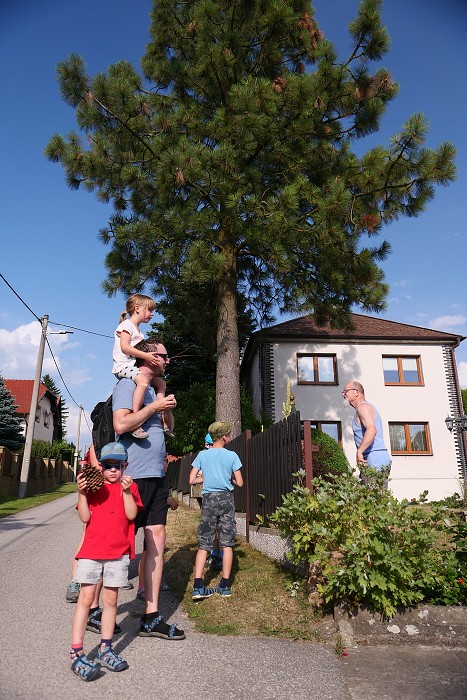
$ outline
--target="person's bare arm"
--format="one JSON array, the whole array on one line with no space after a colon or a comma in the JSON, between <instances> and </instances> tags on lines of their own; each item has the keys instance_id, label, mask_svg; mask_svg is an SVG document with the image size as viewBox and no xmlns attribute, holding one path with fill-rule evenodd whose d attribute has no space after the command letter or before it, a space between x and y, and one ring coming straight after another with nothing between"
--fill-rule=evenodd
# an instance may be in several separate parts
<instances>
[{"instance_id":1,"label":"person's bare arm","mask_svg":"<svg viewBox=\"0 0 467 700\"><path fill-rule=\"evenodd\" d=\"M192 485L198 484L203 482L203 478L201 470L195 467L193 467L190 472L189 479L189 484Z\"/></svg>"},{"instance_id":2,"label":"person's bare arm","mask_svg":"<svg viewBox=\"0 0 467 700\"><path fill-rule=\"evenodd\" d=\"M79 473L77 477L78 497L78 504L77 508L80 519L83 523L87 523L90 521L91 515L87 499L86 488L86 479L82 473Z\"/></svg>"},{"instance_id":3,"label":"person's bare arm","mask_svg":"<svg viewBox=\"0 0 467 700\"><path fill-rule=\"evenodd\" d=\"M375 423L373 408L368 404L364 403L357 407L357 414L360 422L364 430L363 439L356 453L357 463L365 464L366 463L363 452L370 447L376 437L377 431Z\"/></svg>"},{"instance_id":4,"label":"person's bare arm","mask_svg":"<svg viewBox=\"0 0 467 700\"><path fill-rule=\"evenodd\" d=\"M127 518L131 521L135 519L138 512L138 508L131 492L131 485L133 481L131 477L127 475L124 475L121 482L122 486L122 491L124 507L125 513Z\"/></svg>"},{"instance_id":5,"label":"person's bare arm","mask_svg":"<svg viewBox=\"0 0 467 700\"><path fill-rule=\"evenodd\" d=\"M145 352L137 349L131 345L130 340L130 334L126 331L120 331L120 346L121 350L124 354L129 355L133 357L139 358L143 360L153 367L157 367L159 363L157 359L153 353Z\"/></svg>"},{"instance_id":6,"label":"person's bare arm","mask_svg":"<svg viewBox=\"0 0 467 700\"><path fill-rule=\"evenodd\" d=\"M241 472L241 470L237 470L233 472L232 481L232 483L238 487L242 487L243 485L243 478Z\"/></svg>"},{"instance_id":7,"label":"person's bare arm","mask_svg":"<svg viewBox=\"0 0 467 700\"><path fill-rule=\"evenodd\" d=\"M114 428L117 434L121 435L127 432L131 432L144 423L149 418L157 412L173 409L176 405L176 399L172 393L166 397L160 398L141 408L139 411L133 412L129 409L117 409L113 414L113 422Z\"/></svg>"}]
</instances>

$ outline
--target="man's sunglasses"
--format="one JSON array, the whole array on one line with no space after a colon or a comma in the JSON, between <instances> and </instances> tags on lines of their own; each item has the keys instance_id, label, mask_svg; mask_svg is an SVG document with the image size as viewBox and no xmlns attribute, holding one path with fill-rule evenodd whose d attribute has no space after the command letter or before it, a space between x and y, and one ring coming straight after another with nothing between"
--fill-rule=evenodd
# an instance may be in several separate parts
<instances>
[{"instance_id":1,"label":"man's sunglasses","mask_svg":"<svg viewBox=\"0 0 467 700\"><path fill-rule=\"evenodd\" d=\"M168 357L168 354L166 353L160 353L154 352L152 354L158 357L159 357L165 361L167 361Z\"/></svg>"}]
</instances>

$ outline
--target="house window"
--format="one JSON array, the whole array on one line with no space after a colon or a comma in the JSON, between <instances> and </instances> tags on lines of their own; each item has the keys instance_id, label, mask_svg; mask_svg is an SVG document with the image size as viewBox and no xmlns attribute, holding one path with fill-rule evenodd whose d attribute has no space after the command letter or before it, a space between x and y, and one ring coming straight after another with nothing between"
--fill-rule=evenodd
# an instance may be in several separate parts
<instances>
[{"instance_id":1,"label":"house window","mask_svg":"<svg viewBox=\"0 0 467 700\"><path fill-rule=\"evenodd\" d=\"M421 360L420 356L383 356L383 369L385 385L404 385L421 386L423 382L421 367Z\"/></svg>"},{"instance_id":2,"label":"house window","mask_svg":"<svg viewBox=\"0 0 467 700\"><path fill-rule=\"evenodd\" d=\"M44 410L44 425L45 427L49 427L50 423L50 420L51 412Z\"/></svg>"},{"instance_id":3,"label":"house window","mask_svg":"<svg viewBox=\"0 0 467 700\"><path fill-rule=\"evenodd\" d=\"M35 421L39 423L40 422L41 414L41 408L37 408L36 411L35 417Z\"/></svg>"},{"instance_id":4,"label":"house window","mask_svg":"<svg viewBox=\"0 0 467 700\"><path fill-rule=\"evenodd\" d=\"M392 454L431 454L431 449L429 436L428 423L390 423L389 426L391 450Z\"/></svg>"},{"instance_id":5,"label":"house window","mask_svg":"<svg viewBox=\"0 0 467 700\"><path fill-rule=\"evenodd\" d=\"M336 355L330 354L323 355L311 354L299 354L297 356L297 375L299 384L315 384L338 385L337 374L337 366Z\"/></svg>"},{"instance_id":6,"label":"house window","mask_svg":"<svg viewBox=\"0 0 467 700\"><path fill-rule=\"evenodd\" d=\"M340 422L318 421L311 421L311 427L325 433L331 437L342 447L342 441L341 424Z\"/></svg>"}]
</instances>

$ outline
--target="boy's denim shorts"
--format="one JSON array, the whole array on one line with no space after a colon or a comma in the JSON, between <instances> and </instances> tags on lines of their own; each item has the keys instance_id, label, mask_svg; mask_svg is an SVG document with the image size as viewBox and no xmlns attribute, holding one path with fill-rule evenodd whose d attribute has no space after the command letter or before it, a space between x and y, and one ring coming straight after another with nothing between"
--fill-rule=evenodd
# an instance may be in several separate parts
<instances>
[{"instance_id":1,"label":"boy's denim shorts","mask_svg":"<svg viewBox=\"0 0 467 700\"><path fill-rule=\"evenodd\" d=\"M128 584L129 555L127 554L116 560L104 560L78 559L78 562L75 575L73 580L81 584L89 584L96 585L102 576L104 587L121 587Z\"/></svg>"},{"instance_id":2,"label":"boy's denim shorts","mask_svg":"<svg viewBox=\"0 0 467 700\"><path fill-rule=\"evenodd\" d=\"M233 491L223 491L210 493L203 495L201 519L197 532L199 549L209 551L213 548L217 527L219 530L219 547L233 547L235 543L236 529L234 498Z\"/></svg>"}]
</instances>

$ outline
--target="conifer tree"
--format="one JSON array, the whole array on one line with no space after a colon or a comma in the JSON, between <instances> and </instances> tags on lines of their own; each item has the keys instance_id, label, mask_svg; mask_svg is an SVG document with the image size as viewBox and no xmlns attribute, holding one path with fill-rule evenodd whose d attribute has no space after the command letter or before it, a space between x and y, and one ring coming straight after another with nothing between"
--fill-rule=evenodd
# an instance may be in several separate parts
<instances>
[{"instance_id":1,"label":"conifer tree","mask_svg":"<svg viewBox=\"0 0 467 700\"><path fill-rule=\"evenodd\" d=\"M13 397L6 387L2 376L0 374L0 445L8 448L12 451L17 451L23 446L25 439L22 433L20 420L17 415L17 406Z\"/></svg>"},{"instance_id":2,"label":"conifer tree","mask_svg":"<svg viewBox=\"0 0 467 700\"><path fill-rule=\"evenodd\" d=\"M354 44L350 55L339 60L332 44L321 35L308 0L155 0L151 15L151 38L142 61L143 77L124 60L90 79L81 56L72 55L57 67L62 97L75 109L79 129L86 134L53 135L46 149L47 157L63 165L69 186L94 192L99 200L113 202L114 212L99 238L112 247L106 258L108 275L103 288L110 296L120 290L127 294L152 284L152 293L163 297L168 284L203 281L216 288L216 417L240 425L239 381L238 294L243 293L252 309L315 313L318 323L329 319L334 326L346 327L353 304L372 312L384 308L387 287L380 265L389 252L389 242L376 240L383 226L403 216L417 216L433 196L435 185L447 185L455 176L453 145L444 142L435 151L424 147L428 126L422 114L412 115L387 145L374 147L359 157L353 149L356 141L378 130L381 117L399 89L387 70L380 67L371 73L371 62L380 60L389 49L389 39L380 17L381 0L362 0L349 29Z\"/></svg>"},{"instance_id":3,"label":"conifer tree","mask_svg":"<svg viewBox=\"0 0 467 700\"><path fill-rule=\"evenodd\" d=\"M68 417L69 413L69 409L66 405L61 393L51 376L47 374L42 377L42 382L49 390L53 394L60 400L61 431L61 435L57 439L64 440L66 436L66 421Z\"/></svg>"}]
</instances>

